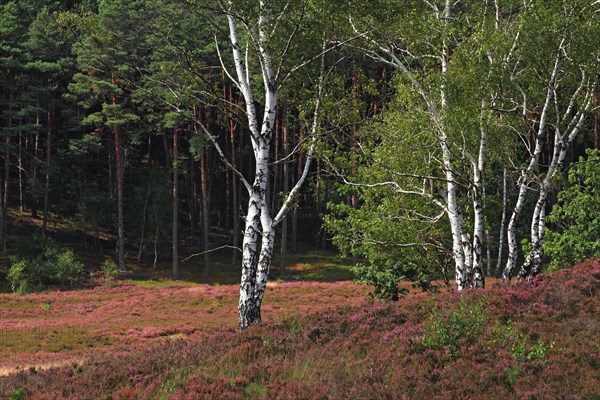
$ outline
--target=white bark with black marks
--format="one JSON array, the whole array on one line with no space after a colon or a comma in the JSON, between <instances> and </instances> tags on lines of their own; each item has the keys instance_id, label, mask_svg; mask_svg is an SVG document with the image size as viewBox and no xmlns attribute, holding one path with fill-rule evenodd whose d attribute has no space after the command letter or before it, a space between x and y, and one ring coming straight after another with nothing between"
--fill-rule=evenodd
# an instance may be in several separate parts
<instances>
[{"instance_id":1,"label":"white bark with black marks","mask_svg":"<svg viewBox=\"0 0 600 400\"><path fill-rule=\"evenodd\" d=\"M248 211L246 216L242 254L242 273L238 309L240 330L261 321L260 309L266 286L274 249L276 226L282 221L301 186L307 177L314 149L314 139L306 159L303 175L287 196L280 210L272 218L268 203L267 194L269 171L269 156L278 102L278 87L283 82L277 82L273 71L270 47L271 11L269 2L259 1L258 29L257 33L244 21L249 37L248 46L252 46L258 59L263 82L264 112L260 124L255 106L253 89L249 80L248 63L243 62L238 33L238 22L233 2L229 1L225 12L227 16L232 50L236 73L234 77L228 73L242 94L246 107L246 114L255 161L255 175L251 185L237 172L249 193ZM314 116L313 133L316 133L316 125L318 121L318 111L322 89L325 50L321 55L321 74L318 88L319 92ZM214 140L212 141L222 158L225 157ZM258 238L260 234L260 251L258 251Z\"/></svg>"},{"instance_id":2,"label":"white bark with black marks","mask_svg":"<svg viewBox=\"0 0 600 400\"><path fill-rule=\"evenodd\" d=\"M517 185L519 189L518 197L511 216L507 230L508 250L508 259L502 275L503 281L510 281L518 256L518 246L516 234L517 226L519 218L523 210L529 185L534 176L539 164L540 156L543 150L543 140L547 125L547 121L552 101L555 93L554 88L560 68L560 64L563 54L562 46L565 40L562 40L554 61L554 66L547 84L548 88L546 94L544 105L540 117L539 124L535 132L535 140L534 149L531 154L529 162L526 168L522 170ZM523 96L522 117L525 121L527 118L527 106L528 100L527 96L521 87L517 85Z\"/></svg>"},{"instance_id":3,"label":"white bark with black marks","mask_svg":"<svg viewBox=\"0 0 600 400\"><path fill-rule=\"evenodd\" d=\"M587 115L590 111L593 97L593 87L594 83L583 74L581 84L573 96L571 104L563 115L566 117L570 117L575 99L583 88L587 89L583 105L569 121L567 127L567 131L564 135L560 129L562 121L560 113L556 109L556 118L553 155L547 171L543 179L539 184L539 192L532 218L530 238L532 247L518 273L518 279L521 280L531 278L535 276L540 272L543 258L543 238L545 226L546 207L547 199L550 189L550 185L557 172L561 171L567 154L570 147L578 135Z\"/></svg>"}]
</instances>

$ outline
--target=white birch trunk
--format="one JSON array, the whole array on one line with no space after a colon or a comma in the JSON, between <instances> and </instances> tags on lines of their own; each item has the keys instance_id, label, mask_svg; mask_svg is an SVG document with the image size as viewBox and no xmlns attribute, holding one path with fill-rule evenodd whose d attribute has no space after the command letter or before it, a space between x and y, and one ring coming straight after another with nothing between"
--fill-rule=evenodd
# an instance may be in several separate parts
<instances>
[{"instance_id":1,"label":"white birch trunk","mask_svg":"<svg viewBox=\"0 0 600 400\"><path fill-rule=\"evenodd\" d=\"M526 171L522 171L522 174L518 181L519 192L518 197L510 218L507 230L507 236L508 254L506 266L505 266L502 277L504 281L510 281L513 269L515 267L518 255L518 246L516 234L516 230L519 218L524 206L527 188L528 188L527 183L528 180Z\"/></svg>"},{"instance_id":2,"label":"white birch trunk","mask_svg":"<svg viewBox=\"0 0 600 400\"><path fill-rule=\"evenodd\" d=\"M561 42L559 50L554 61L554 67L550 77L544 105L540 118L540 122L535 134L535 147L526 169L521 171L521 175L518 181L519 192L517 200L510 219L507 232L508 246L508 259L503 274L503 281L510 281L518 256L518 245L516 235L516 230L519 218L524 206L527 191L529 188L529 183L538 167L539 163L539 158L543 149L543 136L546 128L548 115L551 103L554 97L554 87L559 70L559 66L562 55L562 48L563 42ZM524 98L523 103L522 118L527 119L527 97L523 94Z\"/></svg>"},{"instance_id":3,"label":"white birch trunk","mask_svg":"<svg viewBox=\"0 0 600 400\"><path fill-rule=\"evenodd\" d=\"M555 133L553 156L550 164L544 178L540 184L540 189L537 201L534 210L531 223L531 232L530 236L532 248L528 254L518 274L518 279L521 280L533 277L540 272L543 256L543 237L545 226L545 211L547 199L550 188L550 184L557 172L561 170L570 146L576 138L585 120L585 116L589 110L591 103L593 89L589 86L583 108L573 118L574 125L565 139L557 126L561 123L557 111L557 117L558 121ZM585 76L583 76L581 88L585 80ZM565 114L568 115L570 111L569 108ZM575 93L574 97L578 94L579 90Z\"/></svg>"},{"instance_id":4,"label":"white birch trunk","mask_svg":"<svg viewBox=\"0 0 600 400\"><path fill-rule=\"evenodd\" d=\"M458 207L457 196L457 192L454 173L452 165L452 157L448 142L448 138L444 130L442 117L437 110L433 110L432 114L438 125L440 130L438 139L442 152L442 160L445 171L445 175L447 183L446 194L447 212L451 228L453 248L453 256L455 264L455 277L457 290L463 290L467 285L467 278L468 270L471 265L471 250L469 244L469 252L465 253L466 248L464 246L463 219ZM447 74L448 62L448 46L444 38L442 44L441 63L442 81L440 89L440 100L442 113L447 108L445 89L445 83ZM446 25L450 17L451 5L449 0L445 0L442 19ZM427 100L431 110L433 103L429 100Z\"/></svg>"},{"instance_id":5,"label":"white birch trunk","mask_svg":"<svg viewBox=\"0 0 600 400\"><path fill-rule=\"evenodd\" d=\"M452 162L453 157L451 152L443 118L443 114L447 106L445 86L449 58L448 54L449 50L445 39L443 39L440 53L442 81L439 90L439 106L417 79L413 75L410 70L396 54L394 49L379 43L373 42L378 49L386 56L373 57L378 61L382 61L395 68L407 77L413 87L424 101L437 131L437 138L442 154L441 160L446 184L444 196L444 208L449 220L452 239L452 251L455 268L455 278L457 290L463 290L467 285L467 278L465 264L465 257L471 258L471 249L468 256L464 253L463 242L463 218L458 207L456 179ZM430 4L434 11L437 19L446 24L450 20L452 6L449 0L445 0L444 9L440 12L436 5Z\"/></svg>"},{"instance_id":6,"label":"white birch trunk","mask_svg":"<svg viewBox=\"0 0 600 400\"><path fill-rule=\"evenodd\" d=\"M273 77L271 62L271 56L267 46L267 38L264 27L269 25L268 17L269 11L262 0L260 4L258 40L254 43L259 56L265 91L264 114L258 132L258 120L254 100L253 90L249 81L248 64L243 64L238 37L236 21L233 10L233 4L230 0L227 14L233 55L237 77L236 82L244 98L252 145L255 158L255 176L251 187L247 187L249 194L249 200L244 233L242 263L242 271L238 309L239 317L239 328L243 329L252 324L260 322L260 303L266 282L270 260L266 255L272 254L273 241L269 239L271 229L266 196L269 172L268 168L270 143L277 104L277 92ZM257 261L257 241L259 232L262 236L260 258Z\"/></svg>"},{"instance_id":7,"label":"white birch trunk","mask_svg":"<svg viewBox=\"0 0 600 400\"><path fill-rule=\"evenodd\" d=\"M503 170L503 181L502 210L502 214L499 232L499 239L497 260L496 265L495 274L497 277L500 273L502 261L503 251L504 237L504 233L506 221L507 197L507 170L505 167Z\"/></svg>"},{"instance_id":8,"label":"white birch trunk","mask_svg":"<svg viewBox=\"0 0 600 400\"><path fill-rule=\"evenodd\" d=\"M269 148L268 144L263 142L259 147L260 152L256 161L256 175L250 193L243 246L242 271L239 302L238 307L240 329L244 329L252 324L261 323L260 307L267 279L274 242L274 232L271 228L266 193L268 178L268 164ZM257 260L257 243L259 234L261 234L261 249Z\"/></svg>"},{"instance_id":9,"label":"white birch trunk","mask_svg":"<svg viewBox=\"0 0 600 400\"><path fill-rule=\"evenodd\" d=\"M253 299L254 297L254 284L256 277L256 269L257 243L259 227L261 201L259 192L256 190L251 190L245 222L244 236L242 246L242 269L239 301L238 305L239 323L240 330L252 324L257 318L257 311L254 307Z\"/></svg>"},{"instance_id":10,"label":"white birch trunk","mask_svg":"<svg viewBox=\"0 0 600 400\"><path fill-rule=\"evenodd\" d=\"M226 11L228 22L236 77L229 76L236 83L244 98L252 146L255 159L255 175L251 185L241 175L231 163L226 162L240 177L249 193L248 211L246 216L242 254L242 271L238 309L240 330L262 321L260 309L268 279L268 275L274 250L276 227L285 216L289 207L308 174L315 146L315 137L323 85L325 44L321 58L321 72L318 89L318 95L312 129L313 141L306 159L302 176L289 193L280 210L276 213L276 217L272 219L267 199L267 191L269 172L269 156L278 99L276 76L273 71L271 54L269 48L269 38L267 33L272 27L270 23L271 12L269 4L262 0L259 4L258 29L256 36L253 29L247 26L250 43L256 50L264 85L264 113L259 123L254 101L253 89L249 83L248 53L244 64L242 59L233 4L230 0ZM213 143L223 159L225 157L214 138ZM261 235L260 252L258 252L258 235Z\"/></svg>"},{"instance_id":11,"label":"white birch trunk","mask_svg":"<svg viewBox=\"0 0 600 400\"><path fill-rule=\"evenodd\" d=\"M469 274L470 288L484 288L483 260L483 243L485 235L484 196L484 181L483 176L487 157L488 137L488 131L485 125L487 110L487 102L484 97L481 102L480 125L480 137L478 159L473 164L473 204L474 220L472 250L472 269Z\"/></svg>"}]
</instances>

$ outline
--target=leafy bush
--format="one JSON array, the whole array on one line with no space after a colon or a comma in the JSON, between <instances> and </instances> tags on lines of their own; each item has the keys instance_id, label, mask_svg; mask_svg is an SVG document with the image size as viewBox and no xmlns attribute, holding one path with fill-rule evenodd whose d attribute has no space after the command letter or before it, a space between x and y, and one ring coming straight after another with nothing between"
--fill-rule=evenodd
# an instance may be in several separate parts
<instances>
[{"instance_id":1,"label":"leafy bush","mask_svg":"<svg viewBox=\"0 0 600 400\"><path fill-rule=\"evenodd\" d=\"M529 336L519 332L511 321L506 325L496 324L492 332L494 338L491 343L497 345L510 351L514 359L520 361L529 360L538 360L544 363L547 361L547 355L550 349L554 348L554 342L547 343L541 339L530 346L531 339Z\"/></svg>"},{"instance_id":2,"label":"leafy bush","mask_svg":"<svg viewBox=\"0 0 600 400\"><path fill-rule=\"evenodd\" d=\"M422 344L424 348L435 349L447 349L449 355L451 359L456 359L462 347L476 342L482 333L488 318L487 311L481 302L469 304L463 295L455 307L449 309L446 313L440 312L439 308L435 306L423 328L423 339Z\"/></svg>"},{"instance_id":3,"label":"leafy bush","mask_svg":"<svg viewBox=\"0 0 600 400\"><path fill-rule=\"evenodd\" d=\"M107 286L113 286L115 277L119 274L118 267L116 263L111 259L106 259L102 266L102 272L104 280L104 284Z\"/></svg>"},{"instance_id":4,"label":"leafy bush","mask_svg":"<svg viewBox=\"0 0 600 400\"><path fill-rule=\"evenodd\" d=\"M397 300L399 295L397 284L408 279L423 290L430 289L432 280L445 275L446 269L446 255L430 244L444 243L444 222L430 223L440 211L435 206L427 205L412 196L402 196L387 187L360 187L362 188L346 187L341 189L340 204L328 203L329 212L324 221L327 229L331 234L333 244L345 253L355 255L360 262L353 270L358 282L374 286L373 296L389 300ZM388 171L379 165L370 165L359 168L359 178L368 183L387 180ZM357 207L347 204L344 199L351 195L356 195L355 190L359 190Z\"/></svg>"},{"instance_id":5,"label":"leafy bush","mask_svg":"<svg viewBox=\"0 0 600 400\"><path fill-rule=\"evenodd\" d=\"M13 291L20 293L27 293L43 289L51 285L59 285L68 287L72 287L80 282L83 265L75 259L72 250L61 250L57 244L50 240L35 239L32 243L31 251L27 254L24 247L18 251L16 256L11 259L12 264L7 276L11 284Z\"/></svg>"},{"instance_id":6,"label":"leafy bush","mask_svg":"<svg viewBox=\"0 0 600 400\"><path fill-rule=\"evenodd\" d=\"M374 286L372 296L386 300L397 301L399 298L399 292L398 283L404 279L402 264L401 265L390 260L390 262L385 262L383 268L377 265L367 264L359 264L354 267L352 271L358 277L357 282Z\"/></svg>"},{"instance_id":7,"label":"leafy bush","mask_svg":"<svg viewBox=\"0 0 600 400\"><path fill-rule=\"evenodd\" d=\"M547 219L554 227L545 231L544 250L551 258L549 269L554 270L571 265L584 259L600 257L600 204L600 152L589 149L587 153L587 160L582 158L569 170L567 186L558 195L558 202L553 208Z\"/></svg>"},{"instance_id":8,"label":"leafy bush","mask_svg":"<svg viewBox=\"0 0 600 400\"><path fill-rule=\"evenodd\" d=\"M15 390L12 395L10 399L13 400L21 400L26 398L27 394L27 393L26 389L20 388L16 390Z\"/></svg>"}]
</instances>

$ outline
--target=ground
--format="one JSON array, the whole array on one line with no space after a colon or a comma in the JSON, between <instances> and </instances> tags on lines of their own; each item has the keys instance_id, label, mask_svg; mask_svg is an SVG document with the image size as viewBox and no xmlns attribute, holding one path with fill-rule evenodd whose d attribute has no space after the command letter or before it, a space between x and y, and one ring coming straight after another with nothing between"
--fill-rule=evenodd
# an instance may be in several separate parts
<instances>
[{"instance_id":1,"label":"ground","mask_svg":"<svg viewBox=\"0 0 600 400\"><path fill-rule=\"evenodd\" d=\"M600 261L591 261L521 284L505 285L495 282L486 289L459 294L440 287L440 291L425 293L412 289L397 302L387 303L369 298L367 286L353 284L347 262L333 254L304 250L303 255L290 258L285 278L272 280L268 285L263 308L263 323L240 332L236 329L238 286L233 268L217 264L208 277L194 272L194 265L183 266L183 281L168 280L168 270L137 267L115 280L98 279L88 287L71 291L55 290L28 295L0 294L0 397L16 399L146 399L294 398L373 399L381 398L432 399L600 399Z\"/></svg>"}]
</instances>

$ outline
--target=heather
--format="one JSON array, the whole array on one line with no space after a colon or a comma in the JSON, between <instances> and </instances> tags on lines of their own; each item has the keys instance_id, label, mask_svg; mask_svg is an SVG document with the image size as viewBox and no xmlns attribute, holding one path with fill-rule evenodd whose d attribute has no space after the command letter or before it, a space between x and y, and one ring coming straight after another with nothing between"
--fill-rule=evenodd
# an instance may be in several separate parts
<instances>
[{"instance_id":1,"label":"heather","mask_svg":"<svg viewBox=\"0 0 600 400\"><path fill-rule=\"evenodd\" d=\"M239 332L235 326L236 287L178 284L161 287L146 287L127 284L76 292L58 292L23 296L3 295L2 322L19 321L16 328L23 331L43 324L35 317L45 312L44 327L75 327L74 337L82 343L43 352L3 347L3 365L20 359L21 370L0 378L0 392L3 397L18 396L34 399L78 398L87 399L157 398L162 399L259 398L335 398L344 399L410 398L597 399L600 395L600 318L600 261L587 261L577 266L511 286L498 283L482 291L425 293L413 290L396 302L382 302L364 297L364 287L347 282L287 282L269 286L263 324ZM36 360L41 366L44 353L46 365L57 365L35 370Z\"/></svg>"}]
</instances>

